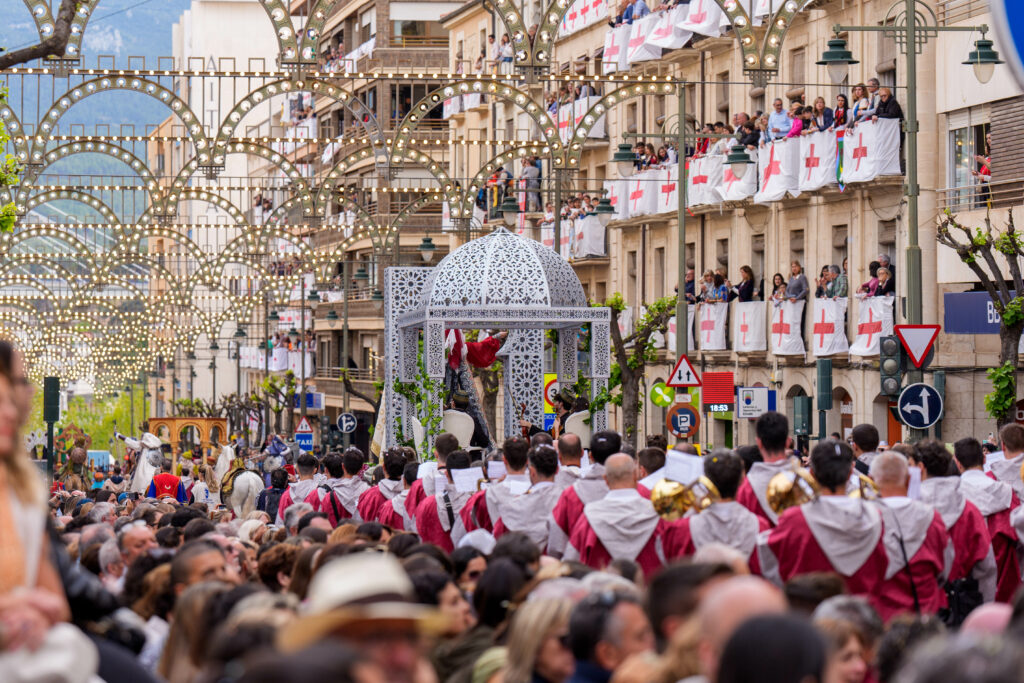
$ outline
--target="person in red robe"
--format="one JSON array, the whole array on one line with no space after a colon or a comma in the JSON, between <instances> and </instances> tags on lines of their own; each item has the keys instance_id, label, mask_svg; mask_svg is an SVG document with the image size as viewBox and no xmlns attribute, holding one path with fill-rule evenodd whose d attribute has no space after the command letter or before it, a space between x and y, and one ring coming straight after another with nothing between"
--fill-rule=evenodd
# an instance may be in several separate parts
<instances>
[{"instance_id":1,"label":"person in red robe","mask_svg":"<svg viewBox=\"0 0 1024 683\"><path fill-rule=\"evenodd\" d=\"M292 504L304 502L316 495L317 483L316 479L317 461L315 457L308 453L302 453L296 460L295 464L298 480L290 486L281 497L279 501L277 517L275 522L279 527L284 525L284 513Z\"/></svg>"},{"instance_id":2,"label":"person in red robe","mask_svg":"<svg viewBox=\"0 0 1024 683\"><path fill-rule=\"evenodd\" d=\"M410 462L405 465L402 476L403 490L393 498L382 505L376 521L395 530L402 530L416 533L415 519L407 512L406 500L412 484L416 482L419 464L415 462Z\"/></svg>"},{"instance_id":3,"label":"person in red robe","mask_svg":"<svg viewBox=\"0 0 1024 683\"><path fill-rule=\"evenodd\" d=\"M555 443L559 461L559 466L553 483L560 492L574 484L581 478L581 463L583 452L581 441L578 435L567 433L558 438Z\"/></svg>"},{"instance_id":4,"label":"person in red robe","mask_svg":"<svg viewBox=\"0 0 1024 683\"><path fill-rule=\"evenodd\" d=\"M501 506L501 514L495 523L493 534L496 538L509 531L522 533L529 537L540 548L546 548L554 521L551 513L560 496L560 489L553 483L558 467L558 455L553 447L546 445L538 445L528 450L529 474L532 485L524 494L513 498Z\"/></svg>"},{"instance_id":5,"label":"person in red robe","mask_svg":"<svg viewBox=\"0 0 1024 683\"><path fill-rule=\"evenodd\" d=\"M703 546L714 543L726 545L741 553L749 564L753 573L760 573L755 551L758 535L770 527L768 523L735 501L735 497L744 476L743 460L727 449L717 449L703 459L705 476L715 485L718 492L717 500L698 514L682 518L667 524L662 540L665 556L669 560L681 557L690 557Z\"/></svg>"},{"instance_id":6,"label":"person in red robe","mask_svg":"<svg viewBox=\"0 0 1024 683\"><path fill-rule=\"evenodd\" d=\"M456 450L448 455L445 473L447 481L445 488L424 499L416 509L415 520L417 530L423 542L432 543L448 553L452 552L460 539L467 533L460 515L462 508L468 503L471 493L457 491L454 486L450 471L470 468L470 457L466 451Z\"/></svg>"},{"instance_id":7,"label":"person in red robe","mask_svg":"<svg viewBox=\"0 0 1024 683\"><path fill-rule=\"evenodd\" d=\"M768 484L775 475L791 467L793 463L786 450L789 434L789 424L785 415L775 412L766 412L759 417L756 423L756 442L763 458L763 462L755 462L748 472L736 495L736 501L774 527L778 521L778 516L767 503L766 495Z\"/></svg>"},{"instance_id":8,"label":"person in red robe","mask_svg":"<svg viewBox=\"0 0 1024 683\"><path fill-rule=\"evenodd\" d=\"M889 564L885 580L877 590L877 605L881 617L886 621L897 615L907 613L936 614L947 602L943 587L953 560L954 551L941 516L929 505L907 497L910 479L907 458L901 454L891 450L873 456L869 471L880 495L877 501L884 523L884 540L889 559Z\"/></svg>"},{"instance_id":9,"label":"person in red robe","mask_svg":"<svg viewBox=\"0 0 1024 683\"><path fill-rule=\"evenodd\" d=\"M846 487L854 468L854 458L851 448L844 442L823 439L811 452L811 471L820 488L819 495L812 501L785 510L778 518L778 525L759 537L757 550L762 576L781 586L795 576L815 572L834 572L843 579L848 593L865 596L873 604L877 603L877 590L884 580L888 565L888 558L883 539L883 523L881 513L876 505L860 498L847 498Z\"/></svg>"},{"instance_id":10,"label":"person in red robe","mask_svg":"<svg viewBox=\"0 0 1024 683\"><path fill-rule=\"evenodd\" d=\"M530 443L523 437L509 437L502 443L502 458L506 468L506 474L503 479L474 494L460 513L467 531L482 529L493 532L493 522L500 518L503 506L525 493L532 483L527 471Z\"/></svg>"},{"instance_id":11,"label":"person in red robe","mask_svg":"<svg viewBox=\"0 0 1024 683\"><path fill-rule=\"evenodd\" d=\"M169 459L164 459L161 464L161 472L154 476L147 491L147 497L159 499L170 497L175 499L180 503L184 503L186 499L186 493L183 485L179 477L171 474L172 464Z\"/></svg>"},{"instance_id":12,"label":"person in red robe","mask_svg":"<svg viewBox=\"0 0 1024 683\"><path fill-rule=\"evenodd\" d=\"M637 452L638 474L639 482L637 488L641 495L649 499L651 495L651 490L645 484L644 480L650 478L655 482L660 480L666 461L666 452L663 448L649 446Z\"/></svg>"},{"instance_id":13,"label":"person in red robe","mask_svg":"<svg viewBox=\"0 0 1024 683\"><path fill-rule=\"evenodd\" d=\"M636 463L630 455L620 453L608 457L605 462L604 474L609 490L605 497L584 506L583 513L573 526L563 560L576 560L595 569L603 569L614 560L625 559L638 563L647 578L651 578L664 564L664 558L659 549L664 523L649 500L642 497L636 489L637 479Z\"/></svg>"},{"instance_id":14,"label":"person in red robe","mask_svg":"<svg viewBox=\"0 0 1024 683\"><path fill-rule=\"evenodd\" d=\"M406 498L406 508L409 516L414 518L416 509L426 497L434 495L434 472L443 474L445 469L448 455L458 448L458 438L446 432L437 436L434 443L434 456L436 463L436 467L420 467L421 475L412 486Z\"/></svg>"},{"instance_id":15,"label":"person in red robe","mask_svg":"<svg viewBox=\"0 0 1024 683\"><path fill-rule=\"evenodd\" d=\"M332 454L324 458L324 465L327 470L328 476L324 483L318 487L318 498L314 507L315 511L324 512L333 526L346 519L351 519L358 523L366 520L360 516L357 508L359 499L371 487L362 479L362 470L366 462L365 455L355 446L347 448L343 455Z\"/></svg>"},{"instance_id":16,"label":"person in red robe","mask_svg":"<svg viewBox=\"0 0 1024 683\"><path fill-rule=\"evenodd\" d=\"M1010 486L1018 497L1024 499L1024 479L1021 475L1022 467L1024 467L1024 426L1016 423L1005 424L1000 430L999 437L1004 459L993 461L990 465L989 476Z\"/></svg>"},{"instance_id":17,"label":"person in red robe","mask_svg":"<svg viewBox=\"0 0 1024 683\"><path fill-rule=\"evenodd\" d=\"M559 499L552 512L555 524L549 537L547 554L560 558L564 552L574 524L581 518L585 505L603 498L609 490L605 478L605 462L611 456L619 452L621 445L621 436L610 429L592 434L590 453L594 463L582 473L577 481L562 492Z\"/></svg>"},{"instance_id":18,"label":"person in red robe","mask_svg":"<svg viewBox=\"0 0 1024 683\"><path fill-rule=\"evenodd\" d=\"M404 490L402 476L408 460L403 448L394 448L387 451L382 458L382 466L386 478L360 495L357 506L358 516L365 521L378 521L383 507L387 504Z\"/></svg>"},{"instance_id":19,"label":"person in red robe","mask_svg":"<svg viewBox=\"0 0 1024 683\"><path fill-rule=\"evenodd\" d=\"M954 460L961 473L960 489L968 501L975 505L984 517L992 542L992 548L997 567L996 601L1010 603L1021 583L1021 568L1019 558L1021 547L1016 531L1011 522L1011 513L1021 504L1011 486L986 475L983 470L985 458L981 444L977 439L968 437L954 443Z\"/></svg>"},{"instance_id":20,"label":"person in red robe","mask_svg":"<svg viewBox=\"0 0 1024 683\"><path fill-rule=\"evenodd\" d=\"M925 439L917 444L913 456L922 473L920 500L933 506L941 515L954 548L954 560L948 576L949 582L970 578L977 582L982 599L987 602L994 600L997 581L997 569L990 535L984 517L976 506L968 501L961 488L961 480L952 461L953 457L942 443L934 439Z\"/></svg>"}]
</instances>

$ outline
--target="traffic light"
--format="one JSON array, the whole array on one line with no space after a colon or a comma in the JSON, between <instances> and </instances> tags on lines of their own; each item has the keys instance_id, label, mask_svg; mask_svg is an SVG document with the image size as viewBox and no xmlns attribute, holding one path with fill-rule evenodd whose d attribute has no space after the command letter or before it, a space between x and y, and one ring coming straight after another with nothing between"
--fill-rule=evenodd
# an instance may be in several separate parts
<instances>
[{"instance_id":1,"label":"traffic light","mask_svg":"<svg viewBox=\"0 0 1024 683\"><path fill-rule=\"evenodd\" d=\"M903 365L902 358L902 345L898 336L883 336L880 341L880 375L881 393L894 398L898 397L901 390Z\"/></svg>"}]
</instances>

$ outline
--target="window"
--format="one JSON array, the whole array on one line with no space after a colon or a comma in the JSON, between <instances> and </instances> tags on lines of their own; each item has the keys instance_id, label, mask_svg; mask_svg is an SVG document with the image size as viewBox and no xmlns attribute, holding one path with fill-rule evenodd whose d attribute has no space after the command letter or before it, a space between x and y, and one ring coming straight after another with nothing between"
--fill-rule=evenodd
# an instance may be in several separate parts
<instances>
[{"instance_id":1,"label":"window","mask_svg":"<svg viewBox=\"0 0 1024 683\"><path fill-rule=\"evenodd\" d=\"M897 48L894 40L888 36L876 34L878 62L875 69L881 86L894 88L896 83ZM889 21L887 25L892 25L894 21Z\"/></svg>"},{"instance_id":2,"label":"window","mask_svg":"<svg viewBox=\"0 0 1024 683\"><path fill-rule=\"evenodd\" d=\"M895 250L896 236L896 220L881 220L878 224L878 237L879 253L891 253Z\"/></svg>"},{"instance_id":3,"label":"window","mask_svg":"<svg viewBox=\"0 0 1024 683\"><path fill-rule=\"evenodd\" d=\"M376 34L376 12L374 7L363 12L359 16L359 43L362 44L374 38Z\"/></svg>"},{"instance_id":4,"label":"window","mask_svg":"<svg viewBox=\"0 0 1024 683\"><path fill-rule=\"evenodd\" d=\"M948 170L947 186L953 188L948 194L947 199L948 205L960 205L967 204L978 199L977 181L971 172L979 169L980 165L975 159L975 155L984 155L986 150L985 137L989 129L989 114L986 108L976 108L952 113L947 116L949 154L947 165Z\"/></svg>"},{"instance_id":5,"label":"window","mask_svg":"<svg viewBox=\"0 0 1024 683\"><path fill-rule=\"evenodd\" d=\"M665 296L665 247L657 247L655 251L653 269L653 293L655 298L659 299Z\"/></svg>"},{"instance_id":6,"label":"window","mask_svg":"<svg viewBox=\"0 0 1024 683\"><path fill-rule=\"evenodd\" d=\"M627 104L626 113L626 130L633 133L637 132L637 102L632 102Z\"/></svg>"},{"instance_id":7,"label":"window","mask_svg":"<svg viewBox=\"0 0 1024 683\"><path fill-rule=\"evenodd\" d=\"M718 113L727 115L729 110L729 86L728 82L731 75L726 71L718 74L717 78L718 82L717 86L716 107Z\"/></svg>"},{"instance_id":8,"label":"window","mask_svg":"<svg viewBox=\"0 0 1024 683\"><path fill-rule=\"evenodd\" d=\"M832 264L842 267L842 261L848 257L848 225L832 225Z\"/></svg>"},{"instance_id":9,"label":"window","mask_svg":"<svg viewBox=\"0 0 1024 683\"><path fill-rule=\"evenodd\" d=\"M448 44L448 34L441 26L439 22L431 21L393 20L392 45L415 47L440 46ZM463 47L461 39L458 46L458 51L462 51ZM469 59L476 56L464 54L464 59Z\"/></svg>"},{"instance_id":10,"label":"window","mask_svg":"<svg viewBox=\"0 0 1024 683\"><path fill-rule=\"evenodd\" d=\"M631 251L627 253L626 265L627 273L627 303L635 302L637 299L637 251Z\"/></svg>"},{"instance_id":11,"label":"window","mask_svg":"<svg viewBox=\"0 0 1024 683\"><path fill-rule=\"evenodd\" d=\"M751 261L750 266L754 273L755 286L759 292L763 288L758 284L759 280L764 278L765 274L765 241L764 234L751 235ZM766 298L762 295L762 299Z\"/></svg>"},{"instance_id":12,"label":"window","mask_svg":"<svg viewBox=\"0 0 1024 683\"><path fill-rule=\"evenodd\" d=\"M728 239L720 239L715 241L716 269L720 267L724 268L728 271L728 248L729 250Z\"/></svg>"},{"instance_id":13,"label":"window","mask_svg":"<svg viewBox=\"0 0 1024 683\"><path fill-rule=\"evenodd\" d=\"M792 255L790 261L797 260L800 264L806 268L804 261L804 231L801 229L790 231L790 251Z\"/></svg>"}]
</instances>

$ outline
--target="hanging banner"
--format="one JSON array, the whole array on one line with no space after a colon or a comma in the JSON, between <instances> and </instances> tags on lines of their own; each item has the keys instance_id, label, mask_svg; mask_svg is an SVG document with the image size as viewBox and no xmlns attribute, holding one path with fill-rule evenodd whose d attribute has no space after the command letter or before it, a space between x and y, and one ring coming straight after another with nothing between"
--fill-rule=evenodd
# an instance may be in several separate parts
<instances>
[{"instance_id":1,"label":"hanging banner","mask_svg":"<svg viewBox=\"0 0 1024 683\"><path fill-rule=\"evenodd\" d=\"M805 349L801 326L801 318L804 307L804 301L789 302L791 301L773 301L771 305L771 327L769 331L772 344L772 353L776 355L804 355Z\"/></svg>"},{"instance_id":2,"label":"hanging banner","mask_svg":"<svg viewBox=\"0 0 1024 683\"><path fill-rule=\"evenodd\" d=\"M627 184L628 192L627 200L628 204L627 214L629 218L656 213L657 207L657 191L656 186L658 169L642 171L642 172L630 178Z\"/></svg>"},{"instance_id":3,"label":"hanging banner","mask_svg":"<svg viewBox=\"0 0 1024 683\"><path fill-rule=\"evenodd\" d=\"M657 213L674 212L678 210L678 175L679 165L675 164L659 171L658 178L658 192Z\"/></svg>"},{"instance_id":4,"label":"hanging banner","mask_svg":"<svg viewBox=\"0 0 1024 683\"><path fill-rule=\"evenodd\" d=\"M563 144L567 144L572 136L573 108L572 104L559 105L558 112L557 121L559 136Z\"/></svg>"},{"instance_id":5,"label":"hanging banner","mask_svg":"<svg viewBox=\"0 0 1024 683\"><path fill-rule=\"evenodd\" d=\"M900 122L895 119L880 119L875 122L870 121L859 123L851 130L846 131L844 138L842 179L844 183L869 181L881 175L900 175L901 171L899 162L900 146Z\"/></svg>"},{"instance_id":6,"label":"hanging banner","mask_svg":"<svg viewBox=\"0 0 1024 683\"><path fill-rule=\"evenodd\" d=\"M800 158L798 187L800 191L808 191L817 190L827 185L835 183L835 162L837 146L835 131L823 131L800 137Z\"/></svg>"},{"instance_id":7,"label":"hanging banner","mask_svg":"<svg viewBox=\"0 0 1024 683\"><path fill-rule=\"evenodd\" d=\"M688 328L689 332L687 340L687 353L695 350L693 329L694 325L695 309L695 305L688 305L687 311ZM676 321L676 315L669 318L667 340L668 349L678 353L677 344Z\"/></svg>"},{"instance_id":8,"label":"hanging banner","mask_svg":"<svg viewBox=\"0 0 1024 683\"><path fill-rule=\"evenodd\" d=\"M573 117L575 128L578 129L582 121L589 114L594 117L594 113L590 113L590 108L600 101L602 98L598 96L589 96L591 97L580 98L575 101L573 105ZM606 115L602 114L594 119L593 125L590 128L587 137L592 138L604 138L607 136L606 125Z\"/></svg>"},{"instance_id":9,"label":"hanging banner","mask_svg":"<svg viewBox=\"0 0 1024 683\"><path fill-rule=\"evenodd\" d=\"M692 32L678 27L685 19L688 13L688 5L683 4L659 13L660 19L648 39L649 45L667 50L682 48L689 43L692 36Z\"/></svg>"},{"instance_id":10,"label":"hanging banner","mask_svg":"<svg viewBox=\"0 0 1024 683\"><path fill-rule=\"evenodd\" d=\"M629 181L621 179L619 180L605 181L604 185L608 192L609 201L615 210L613 220L621 220L628 217L627 204L625 200L627 193L626 188Z\"/></svg>"},{"instance_id":11,"label":"hanging banner","mask_svg":"<svg viewBox=\"0 0 1024 683\"><path fill-rule=\"evenodd\" d=\"M462 106L462 100L460 96L445 99L443 103L443 115L446 119L462 111L461 104Z\"/></svg>"},{"instance_id":12,"label":"hanging banner","mask_svg":"<svg viewBox=\"0 0 1024 683\"><path fill-rule=\"evenodd\" d=\"M658 59L661 57L662 48L651 44L649 38L662 18L656 13L652 13L632 23L628 45L628 60L630 64Z\"/></svg>"},{"instance_id":13,"label":"hanging banner","mask_svg":"<svg viewBox=\"0 0 1024 683\"><path fill-rule=\"evenodd\" d=\"M884 297L858 297L858 323L856 329L856 337L849 349L850 355L863 356L870 356L879 355L880 337L893 334L893 295Z\"/></svg>"},{"instance_id":14,"label":"hanging banner","mask_svg":"<svg viewBox=\"0 0 1024 683\"><path fill-rule=\"evenodd\" d=\"M723 19L727 20L716 0L691 0L686 18L677 27L683 30L709 37L719 37L721 33L721 26Z\"/></svg>"},{"instance_id":15,"label":"hanging banner","mask_svg":"<svg viewBox=\"0 0 1024 683\"><path fill-rule=\"evenodd\" d=\"M766 350L767 346L765 331L765 321L764 302L734 302L732 326L733 334L733 349L737 352L762 352Z\"/></svg>"},{"instance_id":16,"label":"hanging banner","mask_svg":"<svg viewBox=\"0 0 1024 683\"><path fill-rule=\"evenodd\" d=\"M797 173L800 156L800 147L799 140L792 139L774 141L759 149L758 167L759 177L759 188L754 197L754 203L766 203L781 200L788 192L795 197L799 195Z\"/></svg>"},{"instance_id":17,"label":"hanging banner","mask_svg":"<svg viewBox=\"0 0 1024 683\"><path fill-rule=\"evenodd\" d=\"M720 203L720 197L715 188L721 184L723 176L724 157L719 155L700 157L690 160L689 173L687 179L687 193L688 206L696 206Z\"/></svg>"},{"instance_id":18,"label":"hanging banner","mask_svg":"<svg viewBox=\"0 0 1024 683\"><path fill-rule=\"evenodd\" d=\"M629 69L628 57L628 45L632 26L623 25L606 32L604 49L602 55L602 73L606 74Z\"/></svg>"},{"instance_id":19,"label":"hanging banner","mask_svg":"<svg viewBox=\"0 0 1024 683\"><path fill-rule=\"evenodd\" d=\"M606 256L605 229L597 215L592 214L581 218L577 218L574 222L574 237L572 245L572 258L584 258L594 256Z\"/></svg>"},{"instance_id":20,"label":"hanging banner","mask_svg":"<svg viewBox=\"0 0 1024 683\"><path fill-rule=\"evenodd\" d=\"M722 181L715 189L719 197L724 201L742 201L753 196L757 189L758 169L756 152L747 151L748 155L753 161L745 167L742 177L737 177L730 166L726 163L723 167Z\"/></svg>"},{"instance_id":21,"label":"hanging banner","mask_svg":"<svg viewBox=\"0 0 1024 683\"><path fill-rule=\"evenodd\" d=\"M468 111L481 105L482 99L481 93L477 92L462 95L462 107L463 111Z\"/></svg>"},{"instance_id":22,"label":"hanging banner","mask_svg":"<svg viewBox=\"0 0 1024 683\"><path fill-rule=\"evenodd\" d=\"M812 331L812 351L816 357L825 357L848 352L849 346L845 329L845 317L848 301L846 297L834 299L818 298L814 299L814 307Z\"/></svg>"},{"instance_id":23,"label":"hanging banner","mask_svg":"<svg viewBox=\"0 0 1024 683\"><path fill-rule=\"evenodd\" d=\"M726 349L726 323L728 316L728 303L721 302L717 303L707 303L701 304L699 313L700 349L708 351Z\"/></svg>"}]
</instances>

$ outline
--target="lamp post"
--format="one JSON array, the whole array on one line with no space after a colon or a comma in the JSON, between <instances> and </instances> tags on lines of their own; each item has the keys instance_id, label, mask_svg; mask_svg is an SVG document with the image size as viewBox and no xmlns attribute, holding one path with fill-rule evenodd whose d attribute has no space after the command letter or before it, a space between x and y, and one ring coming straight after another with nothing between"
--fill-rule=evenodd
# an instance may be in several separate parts
<instances>
[{"instance_id":1,"label":"lamp post","mask_svg":"<svg viewBox=\"0 0 1024 683\"><path fill-rule=\"evenodd\" d=\"M265 369L264 380L269 380L269 360L274 348L269 335L269 324L272 322L276 329L280 321L280 317L276 310L267 312L269 309L269 294L265 294L265 317L264 330L265 334L264 349ZM269 436L270 422L270 401L269 394L265 393L264 400L265 404L264 413L265 437Z\"/></svg>"},{"instance_id":2,"label":"lamp post","mask_svg":"<svg viewBox=\"0 0 1024 683\"><path fill-rule=\"evenodd\" d=\"M219 345L216 340L213 340L208 347L212 353L210 365L208 367L212 373L212 387L210 408L215 408L217 400L216 383L216 361L217 353L219 350Z\"/></svg>"},{"instance_id":3,"label":"lamp post","mask_svg":"<svg viewBox=\"0 0 1024 683\"><path fill-rule=\"evenodd\" d=\"M907 288L906 320L910 324L918 325L922 323L922 257L919 242L918 201L920 190L918 183L917 135L919 128L917 117L917 80L916 65L917 53L930 38L940 32L979 32L982 37L975 42L975 48L964 63L973 65L976 77L983 83L990 79L996 64L1002 63L989 40L984 38L989 26L939 26L934 13L927 5L916 0L899 0L890 7L883 25L867 26L834 26L835 38L829 41L828 48L816 64L826 66L833 82L838 84L846 77L849 65L858 63L846 48L846 41L838 36L844 32L880 32L894 39L906 59L907 83L905 107L906 157L906 186L908 235L907 239L905 280ZM915 369L907 373L909 383L922 382L923 371ZM928 431L911 429L910 440L916 441L923 437Z\"/></svg>"}]
</instances>

